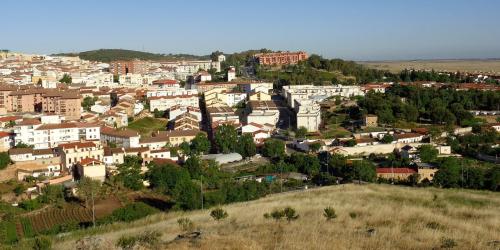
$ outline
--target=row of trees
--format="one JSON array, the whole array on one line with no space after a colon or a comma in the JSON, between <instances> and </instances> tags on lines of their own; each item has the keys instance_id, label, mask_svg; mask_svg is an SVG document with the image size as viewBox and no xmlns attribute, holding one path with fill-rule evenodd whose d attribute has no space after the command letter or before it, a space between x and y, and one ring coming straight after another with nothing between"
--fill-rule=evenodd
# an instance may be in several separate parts
<instances>
[{"instance_id":1,"label":"row of trees","mask_svg":"<svg viewBox=\"0 0 500 250\"><path fill-rule=\"evenodd\" d=\"M415 122L420 120L424 120L439 124L469 126L477 125L481 121L475 118L468 110L490 110L496 108L500 102L500 93L492 91L456 91L452 89L441 89L436 91L435 89L395 85L386 93L369 93L358 101L359 106L364 110L353 113L358 117L363 114L358 112L365 112L377 115L381 123L393 123L399 120L404 120L410 122Z\"/></svg>"},{"instance_id":2,"label":"row of trees","mask_svg":"<svg viewBox=\"0 0 500 250\"><path fill-rule=\"evenodd\" d=\"M500 191L500 166L496 165L493 165L489 167L481 167L470 164L466 161L459 159L450 157L443 160L439 163L439 168L434 177L433 182L438 186L446 188L457 188L486 189L494 191Z\"/></svg>"}]
</instances>

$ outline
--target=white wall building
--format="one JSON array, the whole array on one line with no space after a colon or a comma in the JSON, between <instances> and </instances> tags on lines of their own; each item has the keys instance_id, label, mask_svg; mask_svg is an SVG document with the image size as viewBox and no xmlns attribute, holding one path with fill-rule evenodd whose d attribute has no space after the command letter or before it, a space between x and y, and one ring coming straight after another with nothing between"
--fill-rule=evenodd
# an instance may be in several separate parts
<instances>
[{"instance_id":1,"label":"white wall building","mask_svg":"<svg viewBox=\"0 0 500 250\"><path fill-rule=\"evenodd\" d=\"M149 98L150 106L150 111L154 111L156 109L160 111L162 111L167 110L176 105L184 106L188 106L199 107L199 100L198 95L183 95L181 96L167 96L153 97Z\"/></svg>"}]
</instances>

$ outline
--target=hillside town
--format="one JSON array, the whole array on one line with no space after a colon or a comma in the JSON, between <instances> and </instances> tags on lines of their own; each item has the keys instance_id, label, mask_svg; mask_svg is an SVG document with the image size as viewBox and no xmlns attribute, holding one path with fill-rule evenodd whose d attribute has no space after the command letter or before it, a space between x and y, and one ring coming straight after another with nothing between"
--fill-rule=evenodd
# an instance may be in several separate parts
<instances>
[{"instance_id":1,"label":"hillside town","mask_svg":"<svg viewBox=\"0 0 500 250\"><path fill-rule=\"evenodd\" d=\"M155 61L135 59L106 62L91 61L72 56L34 55L9 52L0 52L0 148L5 159L0 174L0 181L10 183L13 191L1 194L2 201L15 206L24 207L43 196L50 186L60 186L78 199L85 199L77 193L85 179L109 184L120 179L128 189L159 188L151 174L163 165L186 168L193 178L208 170L192 170L193 165L202 168L200 164L214 164L218 171L233 174L232 180L239 184L247 181L279 186L279 191L299 189L357 181L413 185L463 186L463 161L484 165L484 171L499 171L490 165L498 164L499 100L500 85L481 82L462 83L425 80L407 81L381 81L353 84L347 81L325 84L309 83L280 85L278 80L262 77L258 72L292 68L313 62L306 52L287 52L256 53L245 62L247 66L227 64L226 55L217 52L210 60ZM474 99L486 100L487 106L479 104L460 105L449 111L431 103L429 109L444 113L435 118L432 111L423 115L409 107L414 95L398 94L413 91L426 95L431 92L472 93ZM462 166L460 184L451 182L439 171L444 164L457 164L456 158ZM488 179L489 187L470 184L469 188L489 188L498 191L498 181ZM134 185L128 180L132 165L137 166ZM384 100L399 106L389 107L389 115L385 111ZM475 146L464 148L462 144L475 139ZM210 198L202 198L201 207L211 204ZM200 208L197 204L183 204L188 209ZM46 230L47 225L36 225L38 231ZM476 171L469 167L467 173Z\"/></svg>"}]
</instances>

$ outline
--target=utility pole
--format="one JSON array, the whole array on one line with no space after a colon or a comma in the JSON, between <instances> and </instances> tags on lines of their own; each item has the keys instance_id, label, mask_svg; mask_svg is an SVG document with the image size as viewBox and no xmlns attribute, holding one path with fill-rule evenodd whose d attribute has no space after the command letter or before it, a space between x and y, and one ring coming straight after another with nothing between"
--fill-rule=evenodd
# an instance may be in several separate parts
<instances>
[{"instance_id":1,"label":"utility pole","mask_svg":"<svg viewBox=\"0 0 500 250\"><path fill-rule=\"evenodd\" d=\"M95 229L95 210L94 195L94 190L92 184L91 186L91 191L92 207L92 216L93 226Z\"/></svg>"},{"instance_id":2,"label":"utility pole","mask_svg":"<svg viewBox=\"0 0 500 250\"><path fill-rule=\"evenodd\" d=\"M200 181L201 185L200 186L201 202L201 207L202 211L204 209L204 205L203 202L204 204L203 195L203 188L202 175L200 175Z\"/></svg>"}]
</instances>

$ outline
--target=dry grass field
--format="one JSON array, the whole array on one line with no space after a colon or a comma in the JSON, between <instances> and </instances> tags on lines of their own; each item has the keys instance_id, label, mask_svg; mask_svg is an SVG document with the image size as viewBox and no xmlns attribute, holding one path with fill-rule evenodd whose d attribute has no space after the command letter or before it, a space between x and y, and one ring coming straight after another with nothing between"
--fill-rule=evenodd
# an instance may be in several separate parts
<instances>
[{"instance_id":1,"label":"dry grass field","mask_svg":"<svg viewBox=\"0 0 500 250\"><path fill-rule=\"evenodd\" d=\"M397 73L406 68L410 69L414 69L427 70L433 69L437 71L443 71L454 72L456 71L473 73L480 72L486 72L496 74L500 74L500 60L416 60L412 61L374 61L358 62L372 68L383 70L387 70L394 73Z\"/></svg>"},{"instance_id":2,"label":"dry grass field","mask_svg":"<svg viewBox=\"0 0 500 250\"><path fill-rule=\"evenodd\" d=\"M116 249L116 243L120 237L140 234L149 230L158 231L161 235L160 242L155 245L154 249L438 249L446 247L457 249L500 249L500 194L482 191L445 190L432 188L414 188L384 185L350 185L334 186L299 192L274 195L255 201L228 205L223 207L229 214L228 218L220 222L215 222L209 215L209 211L177 212L158 214L130 224L114 224L88 231L81 231L57 240L54 249L74 249L76 240L92 234L100 249ZM194 240L174 240L177 235L181 233L177 221L181 217L189 218L202 233L201 238ZM295 221L289 223L285 221L277 222L271 219L264 219L263 214L288 205L296 209L300 217ZM327 222L322 214L326 206L332 206L339 217Z\"/></svg>"}]
</instances>

